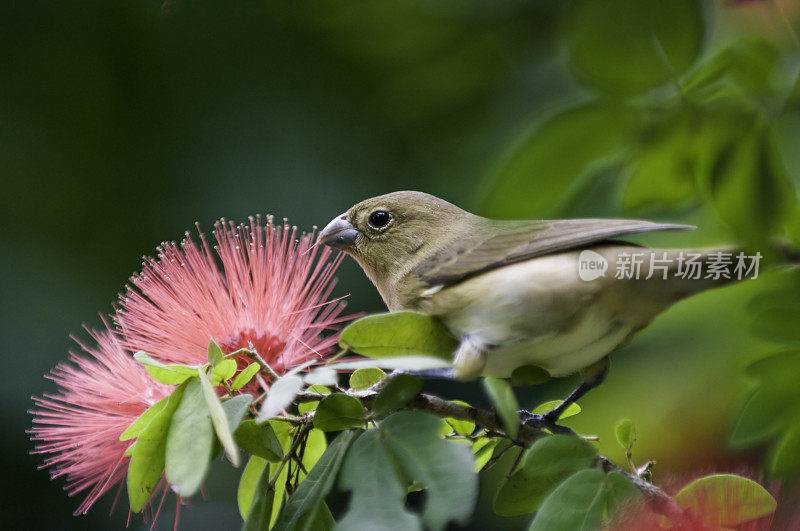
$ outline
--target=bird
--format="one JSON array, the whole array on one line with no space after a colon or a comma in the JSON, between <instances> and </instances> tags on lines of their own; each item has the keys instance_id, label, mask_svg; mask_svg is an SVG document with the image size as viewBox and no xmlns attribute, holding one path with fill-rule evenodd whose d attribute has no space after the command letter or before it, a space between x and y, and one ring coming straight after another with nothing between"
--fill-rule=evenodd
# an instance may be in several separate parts
<instances>
[{"instance_id":1,"label":"bird","mask_svg":"<svg viewBox=\"0 0 800 531\"><path fill-rule=\"evenodd\" d=\"M568 406L603 381L609 369L608 355L649 324L656 316L681 299L735 280L753 261L742 266L743 252L736 258L733 249L690 250L654 249L618 240L623 236L650 231L691 230L694 226L625 219L499 220L477 216L433 195L416 191L399 191L363 200L332 220L318 235L318 242L340 250L354 258L377 289L390 312L415 311L438 319L459 342L453 356L453 376L466 382L484 376L507 378L519 370L531 366L556 378L582 371L583 382L551 411L526 419L552 428Z\"/></svg>"}]
</instances>

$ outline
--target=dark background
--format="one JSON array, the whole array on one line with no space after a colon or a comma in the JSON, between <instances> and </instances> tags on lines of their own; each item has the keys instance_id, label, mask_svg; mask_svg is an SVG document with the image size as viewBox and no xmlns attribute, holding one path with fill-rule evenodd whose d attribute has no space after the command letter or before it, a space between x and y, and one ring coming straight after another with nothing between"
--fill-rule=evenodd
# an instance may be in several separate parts
<instances>
[{"instance_id":1,"label":"dark background","mask_svg":"<svg viewBox=\"0 0 800 531\"><path fill-rule=\"evenodd\" d=\"M481 214L497 167L522 134L552 112L586 98L587 91L570 76L561 39L564 3L548 1L442 1L269 3L265 1L177 3L164 15L158 2L140 0L65 2L31 0L0 5L0 162L2 225L0 236L3 358L1 394L5 425L1 437L3 518L21 529L107 529L125 525L125 492L110 521L111 494L84 517L70 516L78 502L62 493L63 481L50 481L28 441L30 396L54 390L43 376L74 347L68 335L80 332L81 324L97 325L140 262L163 240L176 240L197 221L207 229L220 216L239 221L259 212L285 217L305 231L322 225L360 199L400 189L424 190ZM614 421L626 415L638 423L640 460L655 459L657 480L727 467L752 469L758 466L757 454L730 453L724 440L747 389L740 369L764 351L743 325L748 297L779 277L767 275L766 279L705 294L676 306L616 355L609 382L582 402L584 411L572 425L601 437L601 449L615 459L622 457L611 436ZM686 247L727 243L734 237L706 206L631 214L624 209L613 186L619 175L606 174L559 215L641 215L701 225L694 234L654 235L641 241ZM234 499L238 472L217 462L207 486L207 501L195 500L180 514L184 529L229 529L240 525ZM340 268L338 293L350 293L352 311L382 311L379 296L351 259ZM561 395L576 378L517 392L524 407ZM439 384L436 391L485 404L476 384ZM520 524L492 516L488 491L474 526ZM717 13L708 24L739 29L751 14ZM779 141L789 144L797 139L796 119L785 127ZM170 528L174 503L169 499L157 527ZM750 8L708 3L708 11ZM544 179L539 190L546 196L554 184ZM550 214L532 206L526 217ZM145 526L135 516L132 528Z\"/></svg>"}]
</instances>

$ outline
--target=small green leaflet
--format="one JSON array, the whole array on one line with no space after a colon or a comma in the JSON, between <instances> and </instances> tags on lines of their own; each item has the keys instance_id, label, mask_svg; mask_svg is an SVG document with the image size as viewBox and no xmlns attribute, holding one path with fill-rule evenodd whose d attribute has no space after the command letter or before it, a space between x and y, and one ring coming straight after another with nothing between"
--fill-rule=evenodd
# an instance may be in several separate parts
<instances>
[{"instance_id":1,"label":"small green leaflet","mask_svg":"<svg viewBox=\"0 0 800 531\"><path fill-rule=\"evenodd\" d=\"M209 342L207 349L207 353L208 361L212 367L215 367L218 363L224 359L224 354L222 350L218 344L212 339Z\"/></svg>"},{"instance_id":2,"label":"small green leaflet","mask_svg":"<svg viewBox=\"0 0 800 531\"><path fill-rule=\"evenodd\" d=\"M348 449L357 436L359 432L354 430L341 433L328 447L309 473L289 499L272 528L277 531L304 530L315 531L299 524L303 521L307 524L313 523L316 514L324 499L333 487L338 473Z\"/></svg>"},{"instance_id":3,"label":"small green leaflet","mask_svg":"<svg viewBox=\"0 0 800 531\"><path fill-rule=\"evenodd\" d=\"M145 368L154 380L169 385L177 385L197 374L197 367L178 365L165 365L151 357L143 351L139 351L134 354L134 359L145 366Z\"/></svg>"},{"instance_id":4,"label":"small green leaflet","mask_svg":"<svg viewBox=\"0 0 800 531\"><path fill-rule=\"evenodd\" d=\"M540 404L534 408L531 412L535 414L546 414L560 404L562 400L552 400ZM582 411L580 406L575 402L569 404L562 414L559 416L559 420L574 416L578 414Z\"/></svg>"},{"instance_id":5,"label":"small green leaflet","mask_svg":"<svg viewBox=\"0 0 800 531\"><path fill-rule=\"evenodd\" d=\"M492 377L485 377L482 382L485 391L490 399L502 421L510 438L515 438L519 428L519 406L512 389L506 381Z\"/></svg>"},{"instance_id":6,"label":"small green leaflet","mask_svg":"<svg viewBox=\"0 0 800 531\"><path fill-rule=\"evenodd\" d=\"M351 375L349 381L349 385L352 389L361 390L366 389L379 382L386 374L385 372L378 368L362 368L354 371Z\"/></svg>"},{"instance_id":7,"label":"small green leaflet","mask_svg":"<svg viewBox=\"0 0 800 531\"><path fill-rule=\"evenodd\" d=\"M208 470L214 449L214 432L199 379L192 378L187 384L180 403L173 415L166 439L166 458L165 465L166 479L174 491L181 497L189 497L197 492Z\"/></svg>"},{"instance_id":8,"label":"small green leaflet","mask_svg":"<svg viewBox=\"0 0 800 531\"><path fill-rule=\"evenodd\" d=\"M266 531L269 527L271 517L273 512L273 508L276 491L274 486L270 486L270 467L264 466L261 471L259 477L252 499L252 503L249 509L244 523L242 527L242 531Z\"/></svg>"},{"instance_id":9,"label":"small green leaflet","mask_svg":"<svg viewBox=\"0 0 800 531\"><path fill-rule=\"evenodd\" d=\"M360 401L353 397L340 393L334 393L323 398L320 402L314 415L313 422L315 427L323 431L335 431L362 426L366 412Z\"/></svg>"},{"instance_id":10,"label":"small green leaflet","mask_svg":"<svg viewBox=\"0 0 800 531\"><path fill-rule=\"evenodd\" d=\"M615 435L618 442L622 447L628 451L631 450L636 440L636 431L635 426L632 420L625 418L618 422L615 428Z\"/></svg>"},{"instance_id":11,"label":"small green leaflet","mask_svg":"<svg viewBox=\"0 0 800 531\"><path fill-rule=\"evenodd\" d=\"M501 516L512 516L531 513L537 510L548 495L569 475L595 465L598 451L580 438L562 435L551 435L538 440L528 449L518 469L508 478L502 481L494 499L494 511Z\"/></svg>"},{"instance_id":12,"label":"small green leaflet","mask_svg":"<svg viewBox=\"0 0 800 531\"><path fill-rule=\"evenodd\" d=\"M409 355L437 357L449 361L457 345L457 341L438 320L419 313L405 311L400 312L376 314L360 318L346 327L340 335L339 343L342 348L370 357L384 357Z\"/></svg>"},{"instance_id":13,"label":"small green leaflet","mask_svg":"<svg viewBox=\"0 0 800 531\"><path fill-rule=\"evenodd\" d=\"M627 478L616 472L605 473L597 467L580 471L570 476L553 491L544 501L529 529L533 531L593 531L600 528L604 519L613 516L616 509L638 495L638 490Z\"/></svg>"},{"instance_id":14,"label":"small green leaflet","mask_svg":"<svg viewBox=\"0 0 800 531\"><path fill-rule=\"evenodd\" d=\"M233 377L237 368L237 364L235 360L231 359L222 359L213 368L211 374L211 380L218 385L221 382L229 379Z\"/></svg>"},{"instance_id":15,"label":"small green leaflet","mask_svg":"<svg viewBox=\"0 0 800 531\"><path fill-rule=\"evenodd\" d=\"M132 512L139 512L147 501L161 477L165 463L165 455L167 434L173 415L181 400L186 384L180 384L168 398L164 408L159 411L139 434L131 456L126 480L130 505Z\"/></svg>"},{"instance_id":16,"label":"small green leaflet","mask_svg":"<svg viewBox=\"0 0 800 531\"><path fill-rule=\"evenodd\" d=\"M239 425L234 435L238 445L247 452L254 455L270 461L279 461L283 456L283 451L280 443L270 423L266 422L259 425L253 420L246 420Z\"/></svg>"},{"instance_id":17,"label":"small green leaflet","mask_svg":"<svg viewBox=\"0 0 800 531\"><path fill-rule=\"evenodd\" d=\"M137 437L139 434L147 425L165 406L169 399L169 395L151 406L136 419L120 436L119 440L122 441L129 440Z\"/></svg>"},{"instance_id":18,"label":"small green leaflet","mask_svg":"<svg viewBox=\"0 0 800 531\"><path fill-rule=\"evenodd\" d=\"M238 467L240 460L239 452L234 442L232 433L225 414L218 397L203 367L198 372L204 396L216 434L225 451L228 458L235 467Z\"/></svg>"},{"instance_id":19,"label":"small green leaflet","mask_svg":"<svg viewBox=\"0 0 800 531\"><path fill-rule=\"evenodd\" d=\"M373 412L378 416L382 416L393 410L403 406L421 391L422 387L422 381L417 377L410 374L405 374L401 373L394 376L388 382L379 392L373 404Z\"/></svg>"},{"instance_id":20,"label":"small green leaflet","mask_svg":"<svg viewBox=\"0 0 800 531\"><path fill-rule=\"evenodd\" d=\"M231 386L233 390L238 390L251 381L254 376L258 373L259 369L258 363L253 362L235 376Z\"/></svg>"}]
</instances>

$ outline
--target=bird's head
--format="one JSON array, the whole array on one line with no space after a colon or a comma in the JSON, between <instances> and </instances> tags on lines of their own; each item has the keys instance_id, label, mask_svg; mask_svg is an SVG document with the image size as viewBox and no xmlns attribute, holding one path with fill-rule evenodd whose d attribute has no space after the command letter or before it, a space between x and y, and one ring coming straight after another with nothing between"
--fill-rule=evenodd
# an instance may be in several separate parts
<instances>
[{"instance_id":1,"label":"bird's head","mask_svg":"<svg viewBox=\"0 0 800 531\"><path fill-rule=\"evenodd\" d=\"M415 256L424 251L437 247L440 242L453 236L473 215L448 202L426 193L413 191L399 191L365 200L353 206L346 212L333 219L319 234L319 242L344 251L354 257L380 290L387 277L395 277L406 272L416 263Z\"/></svg>"}]
</instances>

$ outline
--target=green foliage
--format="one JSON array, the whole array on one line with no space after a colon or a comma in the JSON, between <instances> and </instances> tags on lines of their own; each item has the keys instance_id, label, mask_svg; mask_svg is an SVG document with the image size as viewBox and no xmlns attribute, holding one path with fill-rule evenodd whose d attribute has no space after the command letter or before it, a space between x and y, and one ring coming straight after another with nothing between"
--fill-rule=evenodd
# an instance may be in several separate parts
<instances>
[{"instance_id":1,"label":"green foliage","mask_svg":"<svg viewBox=\"0 0 800 531\"><path fill-rule=\"evenodd\" d=\"M615 435L618 442L625 450L630 451L632 448L636 440L636 429L632 420L626 418L619 421L615 427Z\"/></svg>"},{"instance_id":2,"label":"green foliage","mask_svg":"<svg viewBox=\"0 0 800 531\"><path fill-rule=\"evenodd\" d=\"M252 503L247 512L243 527L243 531L263 531L269 529L276 494L274 485L270 483L270 467L264 466L261 470L252 497Z\"/></svg>"},{"instance_id":3,"label":"green foliage","mask_svg":"<svg viewBox=\"0 0 800 531\"><path fill-rule=\"evenodd\" d=\"M771 356L756 362L748 367L747 372L756 382L756 387L747 400L732 431L730 438L732 445L739 448L745 448L771 440L776 440L767 462L769 471L777 477L792 477L800 475L800 441L797 428L800 424L800 397L797 392L797 374L800 374L800 351L790 351Z\"/></svg>"},{"instance_id":4,"label":"green foliage","mask_svg":"<svg viewBox=\"0 0 800 531\"><path fill-rule=\"evenodd\" d=\"M546 414L560 404L562 400L551 400L538 405L534 409L530 411L535 414ZM581 408L576 402L571 402L559 417L560 420L577 415L583 410Z\"/></svg>"},{"instance_id":5,"label":"green foliage","mask_svg":"<svg viewBox=\"0 0 800 531\"><path fill-rule=\"evenodd\" d=\"M406 486L395 471L391 456L385 447L379 429L371 429L359 437L353 445L344 462L338 485L342 490L351 491L351 498L349 508L343 519L338 524L337 529L359 531L370 531L374 529L421 529L421 525L417 516L405 509Z\"/></svg>"},{"instance_id":6,"label":"green foliage","mask_svg":"<svg viewBox=\"0 0 800 531\"><path fill-rule=\"evenodd\" d=\"M158 413L162 411L169 400L169 395L151 406L140 415L120 436L119 440L122 441L129 440L137 437L141 432Z\"/></svg>"},{"instance_id":7,"label":"green foliage","mask_svg":"<svg viewBox=\"0 0 800 531\"><path fill-rule=\"evenodd\" d=\"M519 468L509 477L501 483L494 500L494 511L504 517L530 513L538 510L545 498L567 477L574 473L594 465L597 458L597 451L587 443L579 438L561 435L552 435L541 439L527 450Z\"/></svg>"},{"instance_id":8,"label":"green foliage","mask_svg":"<svg viewBox=\"0 0 800 531\"><path fill-rule=\"evenodd\" d=\"M235 377L231 385L232 389L237 390L241 388L251 381L254 376L258 373L259 369L259 363L253 362L240 372Z\"/></svg>"},{"instance_id":9,"label":"green foliage","mask_svg":"<svg viewBox=\"0 0 800 531\"><path fill-rule=\"evenodd\" d=\"M313 524L325 497L334 486L336 478L345 456L351 444L358 434L355 430L342 433L330 444L303 481L289 499L276 521L273 530L299 530L314 531Z\"/></svg>"},{"instance_id":10,"label":"green foliage","mask_svg":"<svg viewBox=\"0 0 800 531\"><path fill-rule=\"evenodd\" d=\"M237 364L235 360L231 359L224 359L219 361L216 365L214 365L210 376L211 380L215 385L219 385L220 382L225 381L233 377L237 369Z\"/></svg>"},{"instance_id":11,"label":"green foliage","mask_svg":"<svg viewBox=\"0 0 800 531\"><path fill-rule=\"evenodd\" d=\"M456 419L448 417L444 419L457 435L468 435L472 434L476 426L474 422ZM452 400L451 403L465 406L469 406L469 404L460 400Z\"/></svg>"},{"instance_id":12,"label":"green foliage","mask_svg":"<svg viewBox=\"0 0 800 531\"><path fill-rule=\"evenodd\" d=\"M398 408L404 405L421 391L422 387L422 382L418 377L408 374L401 373L394 376L381 390L376 397L373 406L374 413L378 416L382 416L393 410Z\"/></svg>"},{"instance_id":13,"label":"green foliage","mask_svg":"<svg viewBox=\"0 0 800 531\"><path fill-rule=\"evenodd\" d=\"M716 528L737 526L742 523L773 513L777 506L776 500L759 484L747 478L730 474L716 474L697 479L681 489L673 498L682 509L689 509L698 516L705 525Z\"/></svg>"},{"instance_id":14,"label":"green foliage","mask_svg":"<svg viewBox=\"0 0 800 531\"><path fill-rule=\"evenodd\" d=\"M349 382L350 388L358 390L366 389L379 382L386 374L385 372L377 368L365 368L361 369L358 369L351 374Z\"/></svg>"},{"instance_id":15,"label":"green foliage","mask_svg":"<svg viewBox=\"0 0 800 531\"><path fill-rule=\"evenodd\" d=\"M222 445L229 460L235 466L239 466L239 453L234 441L231 428L227 416L211 383L203 368L200 368L198 373L204 398L208 409L213 427L218 439Z\"/></svg>"},{"instance_id":16,"label":"green foliage","mask_svg":"<svg viewBox=\"0 0 800 531\"><path fill-rule=\"evenodd\" d=\"M495 172L490 175L489 190L482 205L482 213L491 217L518 218L553 216L560 214L588 185L590 179L601 169L614 163L628 150L638 117L630 108L610 100L599 100L559 112L525 134L503 158Z\"/></svg>"},{"instance_id":17,"label":"green foliage","mask_svg":"<svg viewBox=\"0 0 800 531\"><path fill-rule=\"evenodd\" d=\"M319 401L309 401L307 402L302 402L298 404L298 410L301 414L309 412L315 410L319 403ZM324 386L318 385L312 385L308 387L308 391L314 392L322 394L330 394L331 392L329 388Z\"/></svg>"},{"instance_id":18,"label":"green foliage","mask_svg":"<svg viewBox=\"0 0 800 531\"><path fill-rule=\"evenodd\" d=\"M197 375L197 368L180 365L165 365L152 358L143 351L139 351L134 354L134 359L145 366L145 368L153 379L161 383L169 385L176 385L181 383L188 379Z\"/></svg>"},{"instance_id":19,"label":"green foliage","mask_svg":"<svg viewBox=\"0 0 800 531\"><path fill-rule=\"evenodd\" d=\"M379 358L404 355L427 356L438 357L449 360L458 344L438 320L415 312L396 312L366 316L353 322L342 331L339 341L341 347L366 356Z\"/></svg>"},{"instance_id":20,"label":"green foliage","mask_svg":"<svg viewBox=\"0 0 800 531\"><path fill-rule=\"evenodd\" d=\"M675 78L690 67L701 51L705 30L701 2L697 0L674 0L668 3L657 0L577 0L567 13L565 37L569 63L577 77L591 87L614 94L636 94L655 88Z\"/></svg>"},{"instance_id":21,"label":"green foliage","mask_svg":"<svg viewBox=\"0 0 800 531\"><path fill-rule=\"evenodd\" d=\"M220 346L211 338L207 347L207 358L210 365L214 367L224 359L224 354Z\"/></svg>"},{"instance_id":22,"label":"green foliage","mask_svg":"<svg viewBox=\"0 0 800 531\"><path fill-rule=\"evenodd\" d=\"M505 380L492 377L484 377L482 381L483 387L503 422L508 434L512 439L516 437L519 426L519 405L511 387Z\"/></svg>"},{"instance_id":23,"label":"green foliage","mask_svg":"<svg viewBox=\"0 0 800 531\"><path fill-rule=\"evenodd\" d=\"M427 528L441 530L451 519L464 523L471 514L477 493L477 479L472 471L473 463L469 448L440 439L440 420L428 414L415 412L400 412L390 416L374 428L366 432L353 446L354 454L346 459L342 475L342 488L354 491L351 506L340 526L346 529L367 529L368 523L379 522L391 517L395 523L391 528L410 529L419 528L419 521L404 509L405 483L412 482L426 488L426 501L420 518ZM398 477L393 462L403 475Z\"/></svg>"},{"instance_id":24,"label":"green foliage","mask_svg":"<svg viewBox=\"0 0 800 531\"><path fill-rule=\"evenodd\" d=\"M244 450L253 455L269 461L279 461L283 456L283 451L280 443L270 423L266 422L259 424L254 420L246 420L239 425L234 434L236 443Z\"/></svg>"},{"instance_id":25,"label":"green foliage","mask_svg":"<svg viewBox=\"0 0 800 531\"><path fill-rule=\"evenodd\" d=\"M605 473L601 470L595 468L580 471L570 476L554 490L550 494L544 501L529 529L533 531L588 531L598 529L606 516L613 514L615 510L637 496L638 492L634 486L627 478L616 472Z\"/></svg>"},{"instance_id":26,"label":"green foliage","mask_svg":"<svg viewBox=\"0 0 800 531\"><path fill-rule=\"evenodd\" d=\"M186 385L180 402L173 415L167 434L165 456L165 470L167 482L179 496L188 497L197 492L207 472L214 449L214 431L199 379L192 378Z\"/></svg>"},{"instance_id":27,"label":"green foliage","mask_svg":"<svg viewBox=\"0 0 800 531\"><path fill-rule=\"evenodd\" d=\"M165 455L168 431L173 415L181 400L186 384L181 384L170 395L160 410L153 415L149 423L139 432L131 457L127 474L127 487L130 507L133 512L139 512L149 498L161 477L165 463Z\"/></svg>"},{"instance_id":28,"label":"green foliage","mask_svg":"<svg viewBox=\"0 0 800 531\"><path fill-rule=\"evenodd\" d=\"M349 428L358 427L363 424L366 412L363 406L359 400L353 397L340 393L334 393L322 399L316 409L313 421L315 427L323 431L337 431Z\"/></svg>"}]
</instances>

